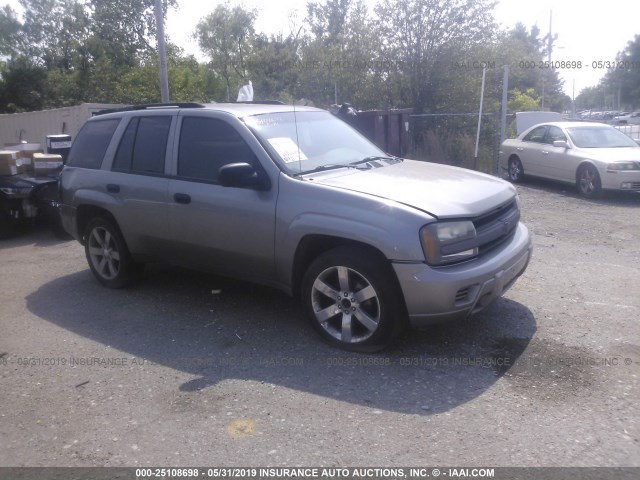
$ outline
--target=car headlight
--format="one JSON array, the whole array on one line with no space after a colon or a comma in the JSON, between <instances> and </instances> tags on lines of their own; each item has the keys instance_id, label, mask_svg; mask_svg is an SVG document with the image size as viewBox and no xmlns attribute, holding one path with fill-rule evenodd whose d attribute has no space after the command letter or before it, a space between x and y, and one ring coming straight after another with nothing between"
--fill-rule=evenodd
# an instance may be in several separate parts
<instances>
[{"instance_id":1,"label":"car headlight","mask_svg":"<svg viewBox=\"0 0 640 480\"><path fill-rule=\"evenodd\" d=\"M17 188L9 187L2 187L0 190L3 193L8 196L14 196L19 194L20 193L18 189Z\"/></svg>"},{"instance_id":2,"label":"car headlight","mask_svg":"<svg viewBox=\"0 0 640 480\"><path fill-rule=\"evenodd\" d=\"M432 223L423 227L420 232L421 242L427 263L434 265L444 265L463 261L477 256L478 252L478 248L475 241L476 237L476 231L472 221L453 221L449 222Z\"/></svg>"},{"instance_id":3,"label":"car headlight","mask_svg":"<svg viewBox=\"0 0 640 480\"><path fill-rule=\"evenodd\" d=\"M620 171L631 170L637 170L639 169L635 162L618 162L612 163L607 164L607 172L616 173Z\"/></svg>"}]
</instances>

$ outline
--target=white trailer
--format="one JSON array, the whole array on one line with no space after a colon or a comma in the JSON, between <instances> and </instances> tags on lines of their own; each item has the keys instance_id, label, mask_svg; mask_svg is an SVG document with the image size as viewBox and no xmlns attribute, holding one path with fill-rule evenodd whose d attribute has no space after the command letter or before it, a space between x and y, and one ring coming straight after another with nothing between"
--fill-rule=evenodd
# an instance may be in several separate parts
<instances>
[{"instance_id":1,"label":"white trailer","mask_svg":"<svg viewBox=\"0 0 640 480\"><path fill-rule=\"evenodd\" d=\"M84 123L89 118L96 112L106 109L122 107L123 105L88 103L84 103L77 106L60 108L48 110L0 115L0 147L14 145L24 142L46 145L46 135L69 134L73 140Z\"/></svg>"}]
</instances>

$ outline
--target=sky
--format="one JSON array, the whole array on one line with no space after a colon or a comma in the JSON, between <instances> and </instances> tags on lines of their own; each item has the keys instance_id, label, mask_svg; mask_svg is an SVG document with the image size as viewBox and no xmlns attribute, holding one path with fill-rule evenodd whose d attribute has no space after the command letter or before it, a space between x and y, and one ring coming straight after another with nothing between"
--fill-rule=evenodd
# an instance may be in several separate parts
<instances>
[{"instance_id":1,"label":"sky","mask_svg":"<svg viewBox=\"0 0 640 480\"><path fill-rule=\"evenodd\" d=\"M582 88L596 85L601 77L606 73L606 69L594 67L594 61L613 61L618 53L640 32L640 2L633 0L582 1L576 0L498 0L494 13L496 20L506 29L511 29L518 21L529 27L536 25L541 29L541 37L548 33L550 16L552 11L552 32L558 36L552 55L552 61L572 62L579 67L571 69L559 69L560 76L564 81L564 92L570 96L577 96ZM204 58L192 36L196 25L200 19L213 11L223 1L177 0L180 7L167 12L166 33L172 41L200 59ZM241 4L248 8L257 8L259 15L255 29L268 34L282 32L286 34L290 31L291 15L295 16L298 26L302 23L306 13L306 0L279 0L269 3L257 0L231 0L231 4ZM21 11L18 0L0 1L0 5L9 3L16 11ZM366 0L371 9L377 0Z\"/></svg>"}]
</instances>

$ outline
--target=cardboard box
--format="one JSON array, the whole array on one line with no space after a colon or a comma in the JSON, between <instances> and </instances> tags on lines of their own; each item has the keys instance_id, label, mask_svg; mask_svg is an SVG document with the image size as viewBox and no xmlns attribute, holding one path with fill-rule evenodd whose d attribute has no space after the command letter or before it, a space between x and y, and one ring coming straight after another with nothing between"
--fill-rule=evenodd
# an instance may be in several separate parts
<instances>
[{"instance_id":1,"label":"cardboard box","mask_svg":"<svg viewBox=\"0 0 640 480\"><path fill-rule=\"evenodd\" d=\"M19 174L24 173L28 173L32 172L33 168L32 163L32 158L30 157L22 157L18 156L16 160L16 166Z\"/></svg>"},{"instance_id":2,"label":"cardboard box","mask_svg":"<svg viewBox=\"0 0 640 480\"><path fill-rule=\"evenodd\" d=\"M59 171L63 166L63 161L61 155L53 154L35 153L33 156L33 171L35 176L40 176L45 175L49 173Z\"/></svg>"},{"instance_id":3,"label":"cardboard box","mask_svg":"<svg viewBox=\"0 0 640 480\"><path fill-rule=\"evenodd\" d=\"M18 173L17 158L17 153L14 151L0 150L0 175L15 175Z\"/></svg>"}]
</instances>

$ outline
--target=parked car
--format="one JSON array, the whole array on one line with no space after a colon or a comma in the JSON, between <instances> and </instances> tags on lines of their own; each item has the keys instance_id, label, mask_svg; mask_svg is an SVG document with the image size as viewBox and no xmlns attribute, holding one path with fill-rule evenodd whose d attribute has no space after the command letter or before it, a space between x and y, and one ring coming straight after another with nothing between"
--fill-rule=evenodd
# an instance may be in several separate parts
<instances>
[{"instance_id":1,"label":"parked car","mask_svg":"<svg viewBox=\"0 0 640 480\"><path fill-rule=\"evenodd\" d=\"M534 126L524 132L516 138L505 140L501 147L500 155L500 163L512 182L519 182L525 175L552 179L574 184L584 197L594 197L599 195L602 189L640 191L640 146L632 139L618 130L606 124L592 123L554 122Z\"/></svg>"},{"instance_id":2,"label":"parked car","mask_svg":"<svg viewBox=\"0 0 640 480\"><path fill-rule=\"evenodd\" d=\"M92 117L78 134L61 177L63 226L84 245L87 261L98 282L115 289L130 283L145 262L162 262L199 269L269 285L300 297L314 327L331 344L351 350L368 351L383 348L408 320L415 326L465 317L487 307L513 284L526 269L532 250L528 229L519 222L520 212L515 188L503 180L463 169L390 157L329 112L313 108L266 104L186 104L175 106L140 106Z\"/></svg>"},{"instance_id":3,"label":"parked car","mask_svg":"<svg viewBox=\"0 0 640 480\"><path fill-rule=\"evenodd\" d=\"M612 123L615 125L640 125L640 112L635 112L624 115L617 116L613 118Z\"/></svg>"}]
</instances>

